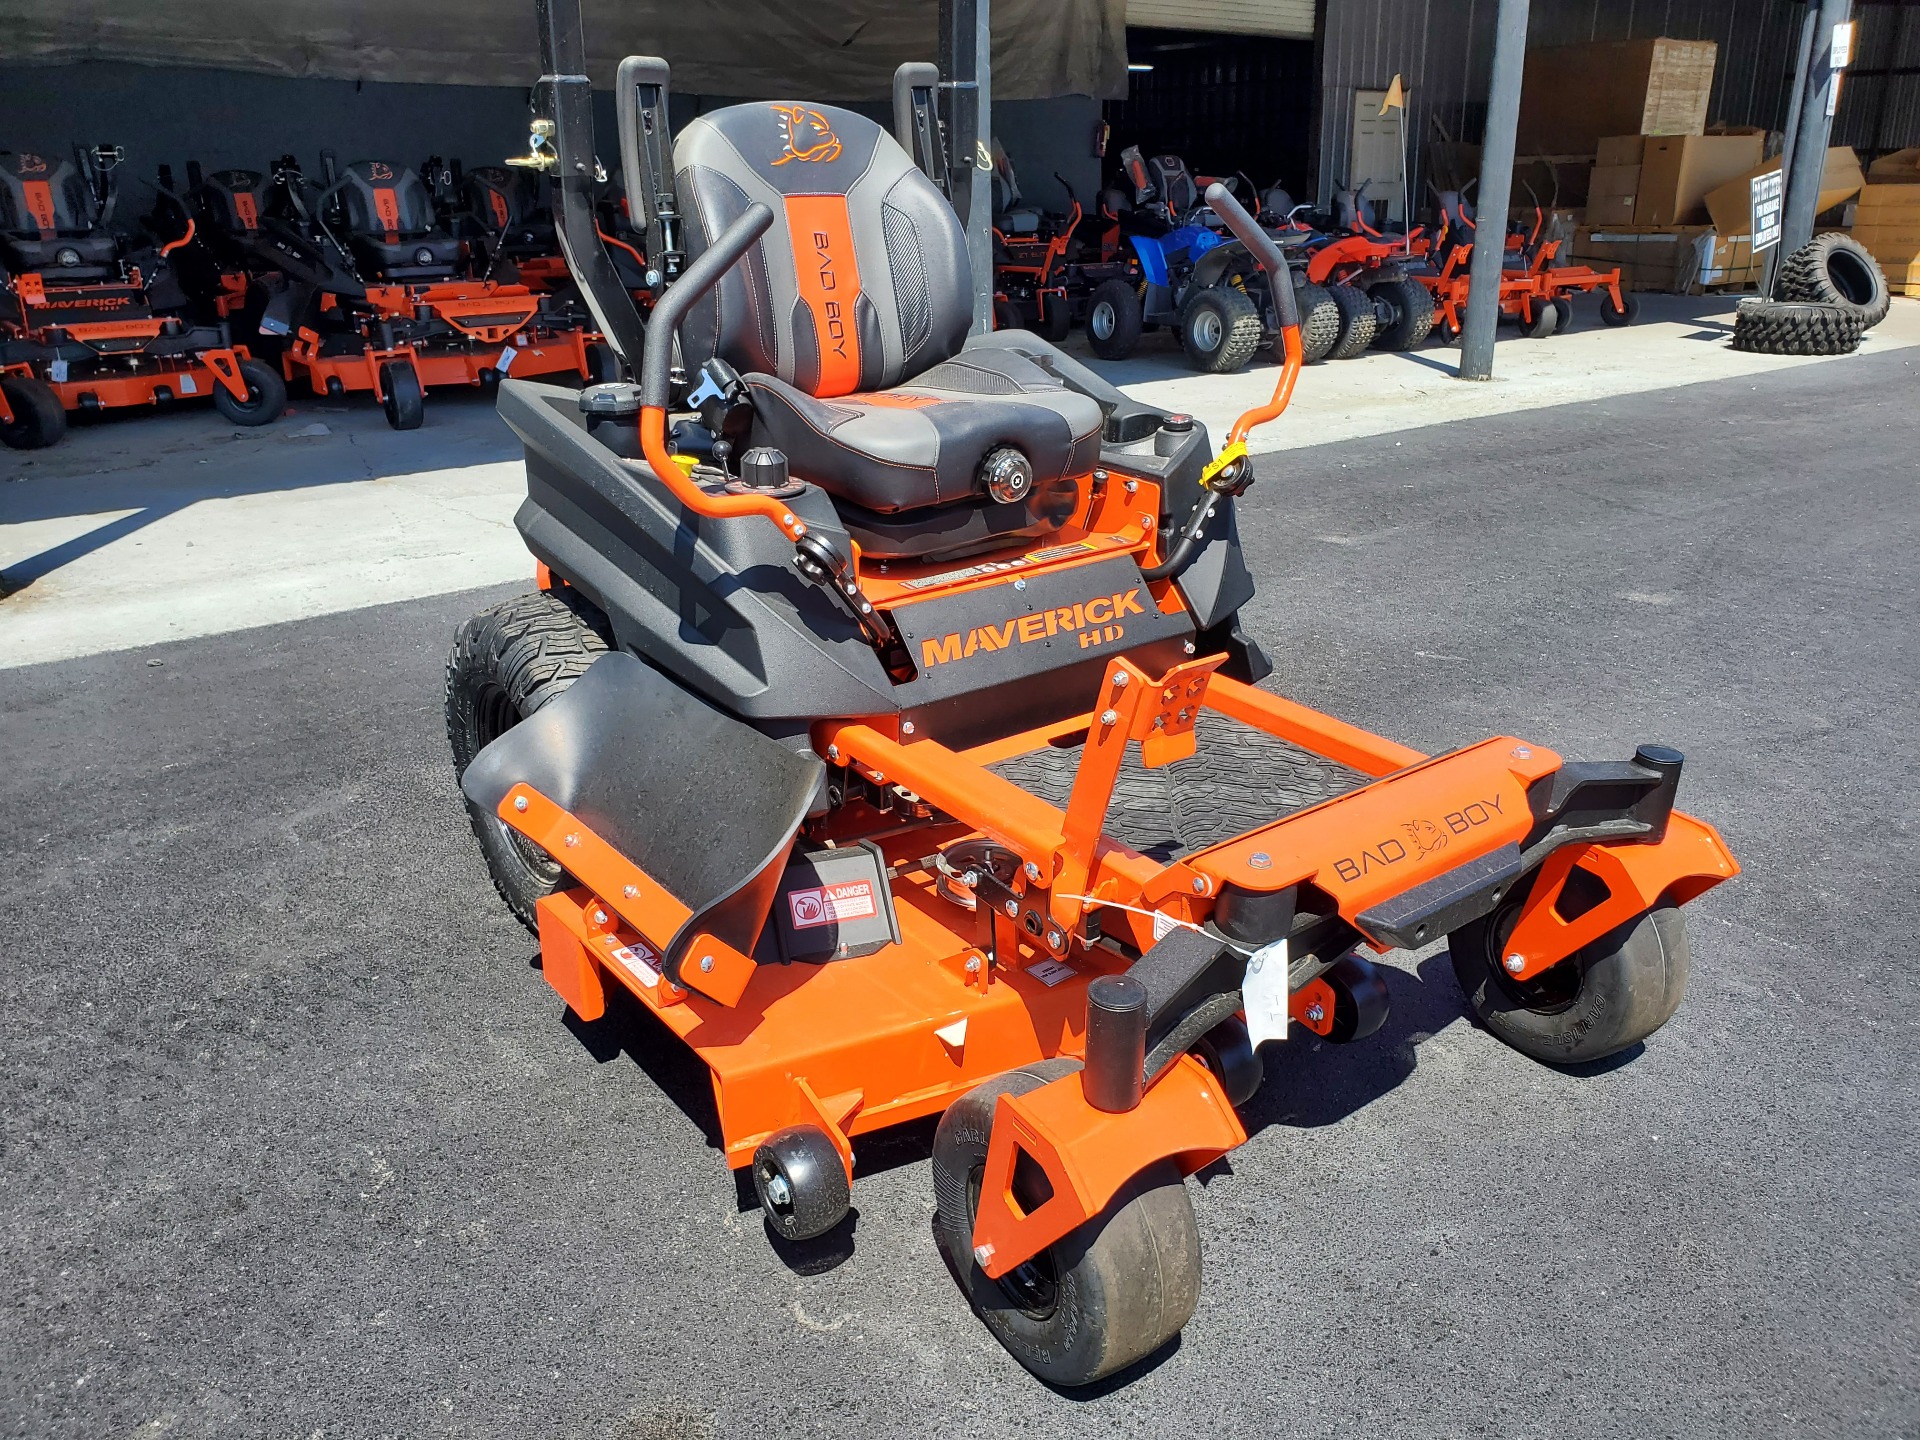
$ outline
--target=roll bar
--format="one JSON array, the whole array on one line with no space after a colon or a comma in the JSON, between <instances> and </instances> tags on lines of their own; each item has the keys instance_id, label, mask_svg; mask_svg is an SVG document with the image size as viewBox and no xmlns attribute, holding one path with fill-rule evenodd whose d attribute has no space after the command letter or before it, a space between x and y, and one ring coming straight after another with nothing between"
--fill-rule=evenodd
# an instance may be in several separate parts
<instances>
[{"instance_id":1,"label":"roll bar","mask_svg":"<svg viewBox=\"0 0 1920 1440\"><path fill-rule=\"evenodd\" d=\"M646 347L640 375L642 406L664 409L669 405L673 339L687 312L732 268L772 225L774 215L765 203L754 202L693 262L653 308L650 325L655 340Z\"/></svg>"}]
</instances>

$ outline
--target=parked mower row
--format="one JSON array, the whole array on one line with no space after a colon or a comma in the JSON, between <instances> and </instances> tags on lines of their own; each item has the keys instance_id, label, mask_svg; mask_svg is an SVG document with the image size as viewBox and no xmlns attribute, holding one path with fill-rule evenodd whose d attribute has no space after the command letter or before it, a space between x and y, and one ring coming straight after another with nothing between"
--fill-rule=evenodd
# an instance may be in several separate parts
<instances>
[{"instance_id":1,"label":"parked mower row","mask_svg":"<svg viewBox=\"0 0 1920 1440\"><path fill-rule=\"evenodd\" d=\"M115 230L122 148L80 148L71 162L15 152L0 156L0 438L15 448L36 448L59 440L69 413L160 405L206 396L237 425L265 425L284 411L290 381L319 396L371 393L397 430L422 424L426 391L437 386L491 386L508 373L599 378L610 358L559 257L541 179L493 166L466 172L433 159L418 169L376 159L340 166L326 153L316 183L288 156L263 171L187 169L184 191L164 166L137 234Z\"/></svg>"}]
</instances>

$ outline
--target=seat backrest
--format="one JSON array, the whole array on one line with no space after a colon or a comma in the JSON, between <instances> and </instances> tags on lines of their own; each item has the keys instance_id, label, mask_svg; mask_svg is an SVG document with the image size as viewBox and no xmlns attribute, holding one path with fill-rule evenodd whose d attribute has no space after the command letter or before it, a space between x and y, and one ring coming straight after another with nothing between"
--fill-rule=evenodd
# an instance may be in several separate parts
<instances>
[{"instance_id":1,"label":"seat backrest","mask_svg":"<svg viewBox=\"0 0 1920 1440\"><path fill-rule=\"evenodd\" d=\"M342 190L347 226L353 233L376 236L406 236L426 234L438 226L430 192L413 169L381 161L358 161L346 167L342 177L346 182Z\"/></svg>"},{"instance_id":2,"label":"seat backrest","mask_svg":"<svg viewBox=\"0 0 1920 1440\"><path fill-rule=\"evenodd\" d=\"M0 152L0 231L49 239L59 235L82 234L92 229L96 222L95 207L77 167L71 160L56 160L29 153Z\"/></svg>"},{"instance_id":3,"label":"seat backrest","mask_svg":"<svg viewBox=\"0 0 1920 1440\"><path fill-rule=\"evenodd\" d=\"M1170 218L1177 221L1194 208L1199 198L1199 191L1182 158L1175 155L1159 155L1151 158L1148 163L1151 175L1161 198L1167 206Z\"/></svg>"},{"instance_id":4,"label":"seat backrest","mask_svg":"<svg viewBox=\"0 0 1920 1440\"><path fill-rule=\"evenodd\" d=\"M271 181L258 172L240 169L214 171L203 178L199 197L203 211L214 225L229 232L253 231L258 229L267 207L267 194Z\"/></svg>"},{"instance_id":5,"label":"seat backrest","mask_svg":"<svg viewBox=\"0 0 1920 1440\"><path fill-rule=\"evenodd\" d=\"M465 185L470 210L475 219L490 230L501 231L529 223L536 218L538 184L529 173L488 165L470 170L465 173Z\"/></svg>"},{"instance_id":6,"label":"seat backrest","mask_svg":"<svg viewBox=\"0 0 1920 1440\"><path fill-rule=\"evenodd\" d=\"M770 374L809 394L824 398L888 388L955 354L966 340L973 306L965 236L951 205L890 134L868 119L840 108L792 103L753 103L702 114L682 129L675 146L675 167L690 261L756 200L772 207L776 220L755 246L689 313L681 328L681 353L689 370L716 355L740 371Z\"/></svg>"}]
</instances>

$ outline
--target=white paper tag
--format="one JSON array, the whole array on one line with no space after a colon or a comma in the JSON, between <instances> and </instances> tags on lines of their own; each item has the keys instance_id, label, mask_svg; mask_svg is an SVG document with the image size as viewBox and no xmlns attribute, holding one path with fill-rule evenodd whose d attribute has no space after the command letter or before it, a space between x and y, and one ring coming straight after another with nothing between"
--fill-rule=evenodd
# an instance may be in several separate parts
<instances>
[{"instance_id":1,"label":"white paper tag","mask_svg":"<svg viewBox=\"0 0 1920 1440\"><path fill-rule=\"evenodd\" d=\"M1051 989L1077 973L1072 967L1054 959L1047 959L1027 968L1024 973Z\"/></svg>"},{"instance_id":2,"label":"white paper tag","mask_svg":"<svg viewBox=\"0 0 1920 1440\"><path fill-rule=\"evenodd\" d=\"M504 347L496 363L495 368L501 375L509 374L517 352L513 346L509 345Z\"/></svg>"},{"instance_id":3,"label":"white paper tag","mask_svg":"<svg viewBox=\"0 0 1920 1440\"><path fill-rule=\"evenodd\" d=\"M68 362L63 359L56 359L49 364L49 378L52 383L65 383L68 378Z\"/></svg>"},{"instance_id":4,"label":"white paper tag","mask_svg":"<svg viewBox=\"0 0 1920 1440\"><path fill-rule=\"evenodd\" d=\"M639 946L622 946L611 951L612 958L620 963L645 985L650 988L656 987L661 975L656 966L657 957L651 951Z\"/></svg>"},{"instance_id":5,"label":"white paper tag","mask_svg":"<svg viewBox=\"0 0 1920 1440\"><path fill-rule=\"evenodd\" d=\"M183 373L180 377L180 390L182 394L198 394L197 385L192 375Z\"/></svg>"},{"instance_id":6,"label":"white paper tag","mask_svg":"<svg viewBox=\"0 0 1920 1440\"><path fill-rule=\"evenodd\" d=\"M1267 1040L1286 1040L1288 1031L1290 996L1290 966L1287 940L1281 939L1261 948L1249 958L1242 987L1242 996L1250 1040L1255 1047Z\"/></svg>"}]
</instances>

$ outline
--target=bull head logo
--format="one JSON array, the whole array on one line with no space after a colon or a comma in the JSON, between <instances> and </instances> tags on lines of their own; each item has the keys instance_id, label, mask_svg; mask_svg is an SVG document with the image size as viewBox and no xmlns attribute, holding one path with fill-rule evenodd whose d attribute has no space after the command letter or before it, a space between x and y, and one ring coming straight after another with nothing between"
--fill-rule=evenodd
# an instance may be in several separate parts
<instances>
[{"instance_id":1,"label":"bull head logo","mask_svg":"<svg viewBox=\"0 0 1920 1440\"><path fill-rule=\"evenodd\" d=\"M840 156L842 147L829 122L819 111L804 106L772 105L772 109L778 114L784 152L771 163L776 166L794 161L829 162Z\"/></svg>"}]
</instances>

